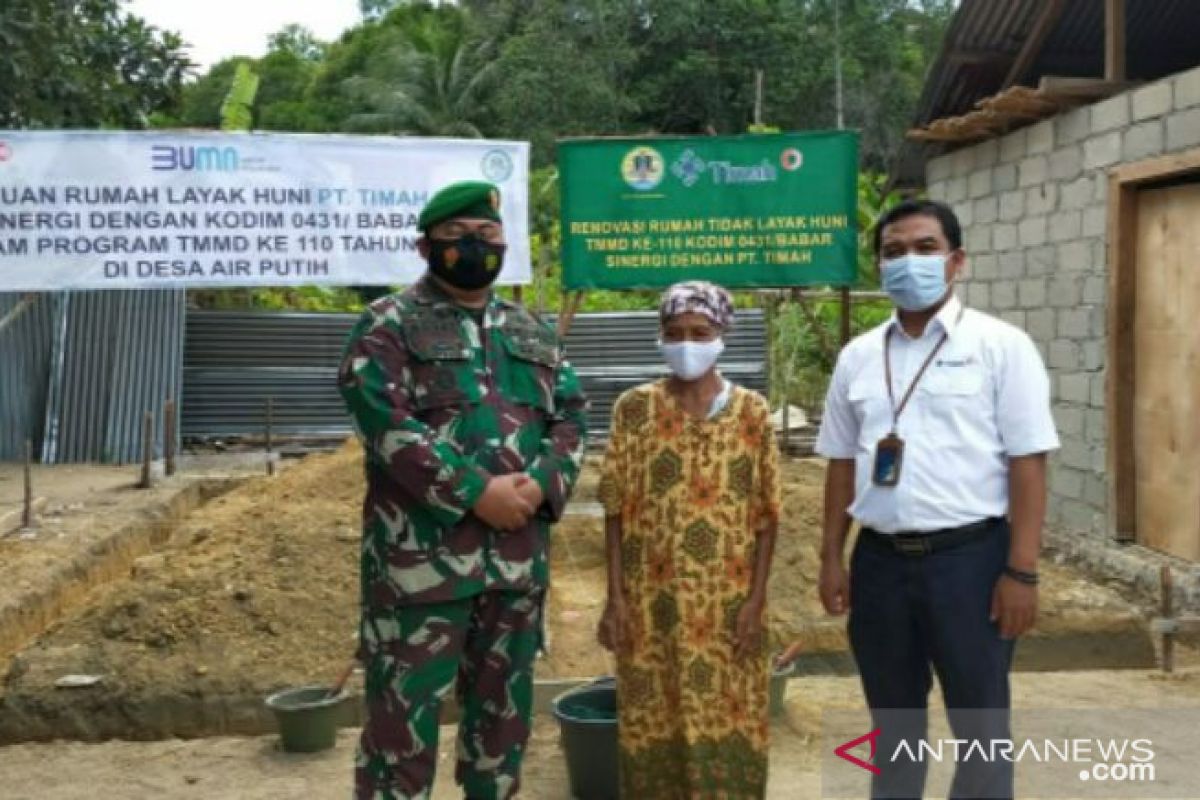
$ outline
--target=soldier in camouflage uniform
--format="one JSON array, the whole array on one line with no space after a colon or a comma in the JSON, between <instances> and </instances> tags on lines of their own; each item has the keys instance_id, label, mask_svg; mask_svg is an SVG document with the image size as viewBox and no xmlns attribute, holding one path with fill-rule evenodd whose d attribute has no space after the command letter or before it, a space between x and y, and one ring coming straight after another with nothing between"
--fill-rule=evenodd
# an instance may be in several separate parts
<instances>
[{"instance_id":1,"label":"soldier in camouflage uniform","mask_svg":"<svg viewBox=\"0 0 1200 800\"><path fill-rule=\"evenodd\" d=\"M575 373L563 357L557 335L521 307L498 298L489 289L500 270L504 249L497 188L483 182L448 186L429 201L418 222L424 237L417 244L430 269L414 288L373 302L350 336L338 383L366 452L367 493L363 511L361 659L366 669L367 718L356 761L356 798L428 799L435 773L440 699L455 681L463 718L459 729L457 779L468 798L504 800L516 794L531 715L533 662L541 643L543 600L548 578L547 545L550 524L560 519L582 462L586 402Z\"/></svg>"}]
</instances>

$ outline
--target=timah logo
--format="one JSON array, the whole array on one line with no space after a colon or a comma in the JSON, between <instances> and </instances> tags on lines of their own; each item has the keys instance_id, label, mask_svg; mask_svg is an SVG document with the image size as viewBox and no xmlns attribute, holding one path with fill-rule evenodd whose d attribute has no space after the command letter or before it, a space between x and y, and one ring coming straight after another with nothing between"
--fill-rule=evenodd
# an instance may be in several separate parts
<instances>
[{"instance_id":1,"label":"timah logo","mask_svg":"<svg viewBox=\"0 0 1200 800\"><path fill-rule=\"evenodd\" d=\"M880 774L881 770L872 763L876 755L877 743L881 730L877 728L869 733L845 743L835 749L835 755L876 775ZM870 748L869 761L865 761L848 752L865 743L869 743Z\"/></svg>"},{"instance_id":2,"label":"timah logo","mask_svg":"<svg viewBox=\"0 0 1200 800\"><path fill-rule=\"evenodd\" d=\"M704 160L697 155L690 147L682 153L672 166L672 172L685 186L689 188L699 181L707 166Z\"/></svg>"},{"instance_id":3,"label":"timah logo","mask_svg":"<svg viewBox=\"0 0 1200 800\"><path fill-rule=\"evenodd\" d=\"M152 169L160 171L182 170L187 171L237 171L240 165L238 151L233 147L201 147L156 145L151 148Z\"/></svg>"}]
</instances>

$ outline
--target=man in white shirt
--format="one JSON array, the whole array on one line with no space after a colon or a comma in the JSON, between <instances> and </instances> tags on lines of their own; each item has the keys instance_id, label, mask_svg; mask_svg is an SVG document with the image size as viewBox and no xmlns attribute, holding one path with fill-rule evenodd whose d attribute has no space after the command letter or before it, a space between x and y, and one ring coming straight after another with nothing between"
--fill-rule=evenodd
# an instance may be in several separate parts
<instances>
[{"instance_id":1,"label":"man in white shirt","mask_svg":"<svg viewBox=\"0 0 1200 800\"><path fill-rule=\"evenodd\" d=\"M936 671L956 738L983 741L1009 738L1009 675L1015 639L1032 627L1037 610L1037 566L1046 501L1046 453L1059 446L1050 409L1049 381L1038 351L1024 331L962 305L953 290L966 265L959 222L947 205L928 201L907 201L883 215L873 234L883 283L897 310L889 321L850 342L839 358L828 394L817 449L828 460L820 594L826 610L834 616L849 612L849 637L873 718L880 731L871 797L923 797L925 763L892 758L901 739L913 745L925 735L932 668ZM990 764L977 757L959 762L951 797L1012 798L1012 764L1000 759ZM847 571L844 546L853 520L862 527Z\"/></svg>"}]
</instances>

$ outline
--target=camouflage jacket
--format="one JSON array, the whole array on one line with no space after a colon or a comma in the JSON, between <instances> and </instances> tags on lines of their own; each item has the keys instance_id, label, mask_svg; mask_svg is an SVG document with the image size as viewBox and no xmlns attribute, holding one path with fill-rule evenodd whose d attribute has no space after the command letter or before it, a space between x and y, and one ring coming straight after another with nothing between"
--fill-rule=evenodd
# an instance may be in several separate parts
<instances>
[{"instance_id":1,"label":"camouflage jacket","mask_svg":"<svg viewBox=\"0 0 1200 800\"><path fill-rule=\"evenodd\" d=\"M366 453L367 492L363 508L362 599L365 609L448 601L495 589L525 590L546 586L549 524L560 519L581 465L586 431L586 401L575 372L563 358L557 335L518 305L493 297L485 310L482 328L427 277L405 292L377 300L365 312L349 338L339 374L339 387ZM541 485L546 502L524 530L505 533L494 530L471 512L490 476L525 472Z\"/></svg>"}]
</instances>

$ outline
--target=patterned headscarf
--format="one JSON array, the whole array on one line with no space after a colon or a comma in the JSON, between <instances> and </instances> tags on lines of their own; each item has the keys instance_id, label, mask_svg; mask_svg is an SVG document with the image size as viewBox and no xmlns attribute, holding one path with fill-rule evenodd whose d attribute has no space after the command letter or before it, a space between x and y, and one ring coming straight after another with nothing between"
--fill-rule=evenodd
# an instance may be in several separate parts
<instances>
[{"instance_id":1,"label":"patterned headscarf","mask_svg":"<svg viewBox=\"0 0 1200 800\"><path fill-rule=\"evenodd\" d=\"M676 284L668 288L663 294L660 306L660 321L665 323L670 318L689 312L701 314L725 331L732 327L734 318L734 308L732 298L729 292L721 286L706 281L689 281Z\"/></svg>"}]
</instances>

